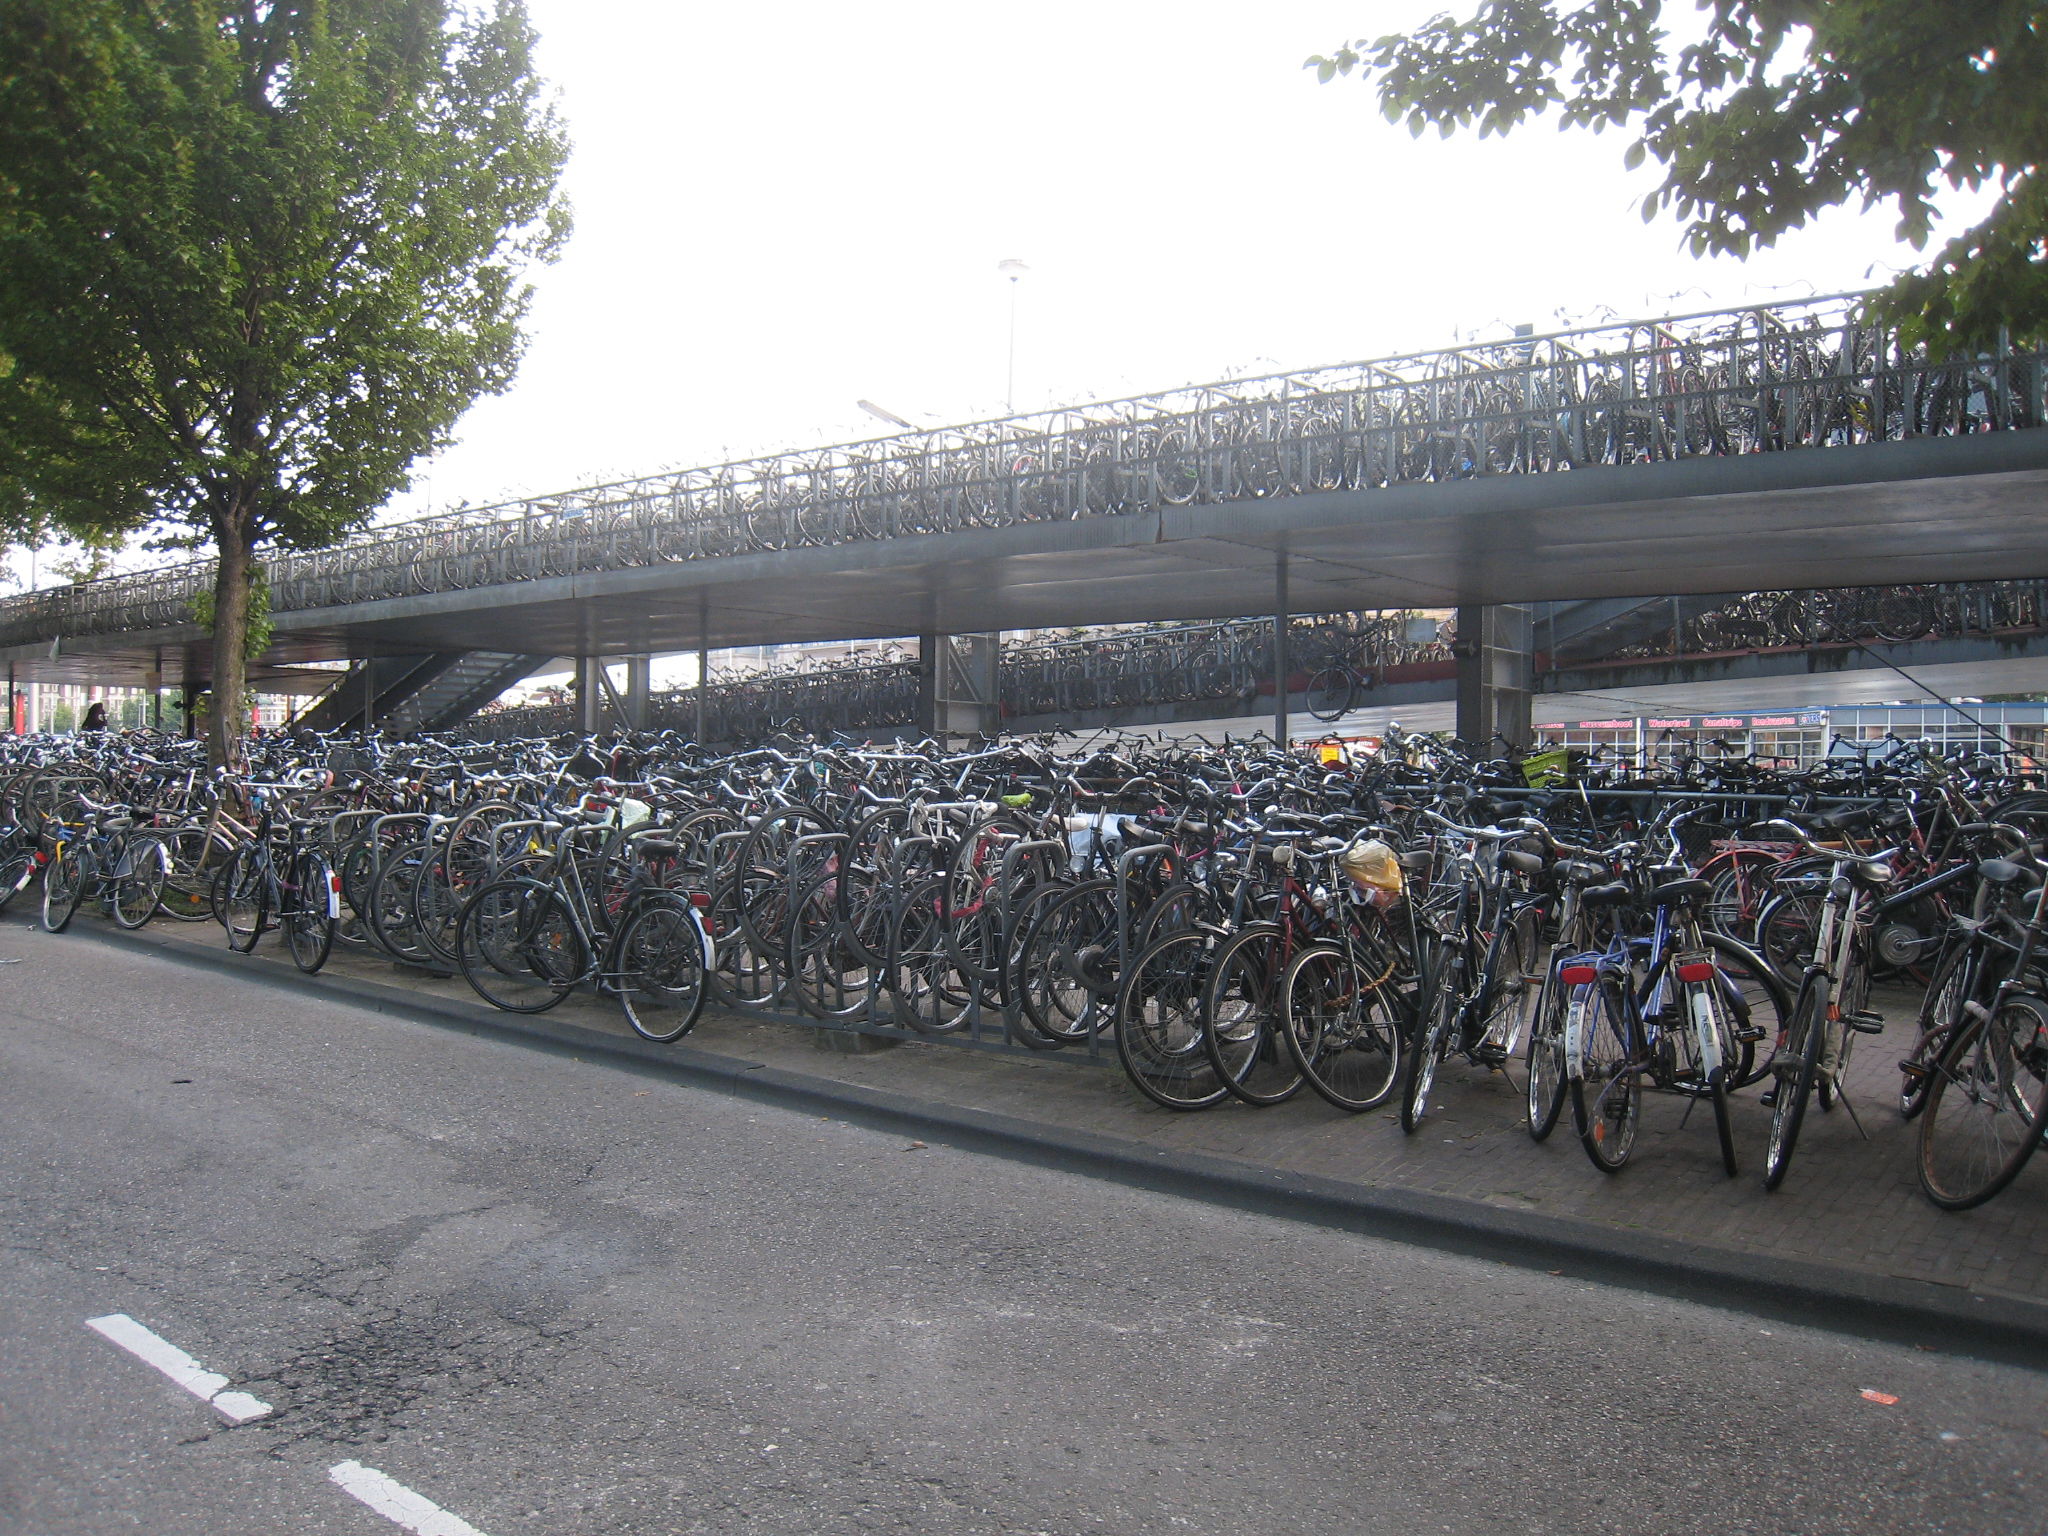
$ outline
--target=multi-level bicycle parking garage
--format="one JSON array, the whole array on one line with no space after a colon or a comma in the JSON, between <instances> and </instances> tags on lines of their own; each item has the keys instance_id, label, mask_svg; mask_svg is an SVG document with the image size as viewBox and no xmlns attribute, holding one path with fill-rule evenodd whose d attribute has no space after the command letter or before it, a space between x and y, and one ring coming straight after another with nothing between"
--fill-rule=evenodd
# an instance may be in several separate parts
<instances>
[{"instance_id":1,"label":"multi-level bicycle parking garage","mask_svg":"<svg viewBox=\"0 0 2048 1536\"><path fill-rule=\"evenodd\" d=\"M1929 594L1929 583L1990 581L2048 569L2048 533L2035 511L2048 480L2042 357L2004 347L1976 359L1935 361L1856 321L1848 298L1615 325L1272 376L668 474L399 524L329 550L268 559L276 664L353 658L366 719L440 682L416 724L446 724L554 656L582 663L581 724L595 724L604 703L599 659L785 642L915 634L927 645L918 724L993 728L1003 718L990 631L1260 615L1269 627L1259 691L1276 709L1311 680L1266 616L1465 609L1459 671L1476 735L1519 719L1544 642L1525 604L1608 604L1663 597L1883 586L1894 605L1983 609L1992 599ZM0 603L0 646L14 677L203 685L205 656L188 604L209 578L204 564L114 578ZM1805 601L1782 608L1779 650L1827 644L1799 627ZM1756 649L1753 616L1722 626L1710 645ZM1739 617L1740 603L1681 615L1679 656L1710 614ZM1952 630L1996 638L2001 626L1967 619ZM625 689L628 714L643 708L645 685ZM1640 642L1615 634L1618 659Z\"/></svg>"}]
</instances>

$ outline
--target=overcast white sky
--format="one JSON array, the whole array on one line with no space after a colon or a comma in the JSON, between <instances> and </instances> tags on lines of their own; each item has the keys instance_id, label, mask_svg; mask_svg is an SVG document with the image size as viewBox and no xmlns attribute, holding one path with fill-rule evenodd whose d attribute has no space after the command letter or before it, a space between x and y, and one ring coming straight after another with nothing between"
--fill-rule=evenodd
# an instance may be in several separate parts
<instances>
[{"instance_id":1,"label":"overcast white sky","mask_svg":"<svg viewBox=\"0 0 2048 1536\"><path fill-rule=\"evenodd\" d=\"M1015 406L1021 411L1279 368L1334 363L1498 335L1517 321L1550 328L1864 287L1913 257L1890 236L1893 213L1843 211L1745 263L1686 257L1675 222L1642 223L1637 204L1655 176L1621 170L1625 139L1534 125L1507 139L1415 139L1379 117L1371 90L1352 79L1319 86L1303 61L1350 38L1405 29L1445 7L1436 0L1042 0L1008 6L959 0L786 0L773 4L664 0L529 0L541 54L576 146L566 177L578 225L561 262L537 273L529 352L510 392L478 403L388 518L888 432L854 404L864 397L922 425L1000 414L1005 403L1010 303L1017 301ZM1014 257L1031 268L1013 294L996 264Z\"/></svg>"},{"instance_id":2,"label":"overcast white sky","mask_svg":"<svg viewBox=\"0 0 2048 1536\"><path fill-rule=\"evenodd\" d=\"M921 424L998 414L1004 405L1010 290L996 263L1016 257L1032 268L1017 290L1017 409L1436 346L1528 321L1539 329L1861 287L1912 257L1890 237L1893 214L1843 212L1744 264L1684 256L1675 222L1642 223L1637 200L1656 178L1622 171L1623 140L1535 125L1508 139L1416 139L1379 118L1370 89L1351 79L1320 87L1302 61L1349 38L1401 29L1445 7L1420 0L1289 0L1268 6L1155 0L706 4L699 0L528 0L576 147L568 176L578 227L561 263L538 274L530 350L513 390L472 409L457 446L420 470L409 510L440 509L889 431L855 407L863 396Z\"/></svg>"}]
</instances>

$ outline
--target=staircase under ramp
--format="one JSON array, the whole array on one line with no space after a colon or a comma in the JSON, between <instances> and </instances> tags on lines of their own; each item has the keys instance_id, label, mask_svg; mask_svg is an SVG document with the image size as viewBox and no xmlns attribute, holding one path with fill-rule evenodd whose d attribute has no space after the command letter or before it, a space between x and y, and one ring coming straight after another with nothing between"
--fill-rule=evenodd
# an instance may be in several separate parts
<instances>
[{"instance_id":1,"label":"staircase under ramp","mask_svg":"<svg viewBox=\"0 0 2048 1536\"><path fill-rule=\"evenodd\" d=\"M299 724L321 732L371 725L395 734L446 729L467 719L515 684L551 662L552 656L469 651L378 657L354 663L339 683L300 718Z\"/></svg>"}]
</instances>

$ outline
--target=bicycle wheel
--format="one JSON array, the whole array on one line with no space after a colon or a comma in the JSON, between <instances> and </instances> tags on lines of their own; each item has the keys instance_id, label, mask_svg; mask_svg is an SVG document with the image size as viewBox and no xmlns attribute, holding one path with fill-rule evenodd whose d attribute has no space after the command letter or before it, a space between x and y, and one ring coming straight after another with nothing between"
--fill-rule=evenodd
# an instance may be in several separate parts
<instances>
[{"instance_id":1,"label":"bicycle wheel","mask_svg":"<svg viewBox=\"0 0 2048 1536\"><path fill-rule=\"evenodd\" d=\"M786 969L792 994L803 1011L828 1022L855 1018L865 1012L869 998L870 964L847 939L845 919L840 911L840 874L834 870L820 871L792 901L788 924Z\"/></svg>"},{"instance_id":2,"label":"bicycle wheel","mask_svg":"<svg viewBox=\"0 0 2048 1536\"><path fill-rule=\"evenodd\" d=\"M402 845L385 854L370 885L366 928L376 946L394 960L427 968L440 963L421 935L421 914L415 901L424 868L432 861L433 851L424 842Z\"/></svg>"},{"instance_id":3,"label":"bicycle wheel","mask_svg":"<svg viewBox=\"0 0 2048 1536\"><path fill-rule=\"evenodd\" d=\"M1092 880L1076 886L1038 913L1022 944L1020 1004L1032 1028L1044 1036L1065 1043L1085 1042L1099 1030L1116 989L1116 947L1117 923L1112 881Z\"/></svg>"},{"instance_id":4,"label":"bicycle wheel","mask_svg":"<svg viewBox=\"0 0 2048 1536\"><path fill-rule=\"evenodd\" d=\"M1565 1030L1571 989L1558 980L1554 966L1541 986L1527 1044L1527 1128L1532 1139L1541 1143L1552 1133L1567 1097Z\"/></svg>"},{"instance_id":5,"label":"bicycle wheel","mask_svg":"<svg viewBox=\"0 0 2048 1536\"><path fill-rule=\"evenodd\" d=\"M53 933L61 932L68 926L82 901L85 890L94 877L95 865L89 848L75 840L67 840L56 845L45 868L41 920L44 930Z\"/></svg>"},{"instance_id":6,"label":"bicycle wheel","mask_svg":"<svg viewBox=\"0 0 2048 1536\"><path fill-rule=\"evenodd\" d=\"M1290 962L1280 982L1282 1037L1298 1071L1316 1093L1337 1108L1358 1114L1377 1107L1389 1098L1401 1076L1407 1021L1392 982L1392 972L1368 951L1364 959L1333 943L1304 948Z\"/></svg>"},{"instance_id":7,"label":"bicycle wheel","mask_svg":"<svg viewBox=\"0 0 2048 1536\"><path fill-rule=\"evenodd\" d=\"M317 848L303 848L294 856L287 878L280 891L279 925L295 965L306 974L318 973L330 956L338 923L338 899L330 866Z\"/></svg>"},{"instance_id":8,"label":"bicycle wheel","mask_svg":"<svg viewBox=\"0 0 2048 1536\"><path fill-rule=\"evenodd\" d=\"M688 1032L700 1018L707 990L707 941L694 911L681 901L658 899L644 903L628 918L615 947L612 979L628 1023L642 1038L661 1043L672 1042Z\"/></svg>"},{"instance_id":9,"label":"bicycle wheel","mask_svg":"<svg viewBox=\"0 0 2048 1536\"><path fill-rule=\"evenodd\" d=\"M214 888L214 903L217 915L227 934L230 949L242 953L251 952L260 938L269 914L267 883L268 871L254 843L239 846L217 876Z\"/></svg>"},{"instance_id":10,"label":"bicycle wheel","mask_svg":"<svg viewBox=\"0 0 2048 1536\"><path fill-rule=\"evenodd\" d=\"M965 1027L971 1019L973 991L956 976L946 941L946 926L939 911L944 876L931 876L911 888L900 901L891 938L890 959L885 981L893 996L895 1016L900 1024L924 1034L952 1033Z\"/></svg>"},{"instance_id":11,"label":"bicycle wheel","mask_svg":"<svg viewBox=\"0 0 2048 1536\"><path fill-rule=\"evenodd\" d=\"M210 898L214 878L233 850L226 839L197 825L170 829L161 834L171 861L160 903L164 914L180 922L199 922L213 916Z\"/></svg>"},{"instance_id":12,"label":"bicycle wheel","mask_svg":"<svg viewBox=\"0 0 2048 1536\"><path fill-rule=\"evenodd\" d=\"M1322 668L1310 679L1305 697L1305 705L1310 716L1321 723L1334 723L1355 706L1357 688L1356 677L1349 667L1341 664L1333 664Z\"/></svg>"},{"instance_id":13,"label":"bicycle wheel","mask_svg":"<svg viewBox=\"0 0 2048 1536\"><path fill-rule=\"evenodd\" d=\"M1446 952L1452 940L1437 946L1427 970L1423 994L1427 1001L1413 1034L1412 1047L1402 1087L1400 1115L1403 1131L1412 1135L1424 1119L1436 1069L1450 1047L1450 1035L1460 1012L1463 969L1453 963Z\"/></svg>"},{"instance_id":14,"label":"bicycle wheel","mask_svg":"<svg viewBox=\"0 0 2048 1536\"><path fill-rule=\"evenodd\" d=\"M109 877L110 914L117 926L129 930L139 929L150 921L160 907L168 865L168 856L161 842L152 835L139 833L128 836L115 873Z\"/></svg>"},{"instance_id":15,"label":"bicycle wheel","mask_svg":"<svg viewBox=\"0 0 2048 1536\"><path fill-rule=\"evenodd\" d=\"M1733 1034L1734 1054L1728 1058L1728 1086L1730 1093L1758 1080L1768 1072L1768 1056L1761 1066L1756 1060L1758 1042L1776 1039L1790 1011L1790 998L1783 981L1755 950L1721 934L1709 932L1703 936L1715 962L1718 985Z\"/></svg>"},{"instance_id":16,"label":"bicycle wheel","mask_svg":"<svg viewBox=\"0 0 2048 1536\"><path fill-rule=\"evenodd\" d=\"M781 1001L784 981L778 962L754 948L739 921L739 913L747 904L760 900L766 887L780 878L771 872L735 867L724 872L713 886L707 924L715 942L715 966L710 982L720 1005L744 1010L763 1010Z\"/></svg>"},{"instance_id":17,"label":"bicycle wheel","mask_svg":"<svg viewBox=\"0 0 2048 1536\"><path fill-rule=\"evenodd\" d=\"M1759 854L1751 857L1732 855L1711 877L1711 890L1702 909L1702 916L1709 927L1730 937L1746 941L1753 937L1763 895L1769 891L1770 876L1778 861L1771 855Z\"/></svg>"},{"instance_id":18,"label":"bicycle wheel","mask_svg":"<svg viewBox=\"0 0 2048 1536\"><path fill-rule=\"evenodd\" d=\"M1707 1090L1713 1112L1718 1142L1725 1173L1730 1178L1737 1177L1739 1169L1734 1143L1728 1086L1728 1068L1721 1066L1713 1069L1709 1074Z\"/></svg>"},{"instance_id":19,"label":"bicycle wheel","mask_svg":"<svg viewBox=\"0 0 2048 1536\"><path fill-rule=\"evenodd\" d=\"M1477 1027L1485 1044L1498 1048L1504 1059L1511 1059L1521 1046L1522 1032L1527 1023L1531 1004L1529 969L1539 941L1539 921L1534 908L1525 906L1508 919L1492 957L1492 965L1478 1012Z\"/></svg>"},{"instance_id":20,"label":"bicycle wheel","mask_svg":"<svg viewBox=\"0 0 2048 1536\"><path fill-rule=\"evenodd\" d=\"M2048 1002L2028 994L2011 994L1986 1018L1973 1017L1954 1035L1930 1077L1920 1130L1918 1168L1922 1189L1935 1204L1950 1210L1968 1209L1992 1199L2015 1179L2039 1144L2048 1110Z\"/></svg>"},{"instance_id":21,"label":"bicycle wheel","mask_svg":"<svg viewBox=\"0 0 2048 1536\"><path fill-rule=\"evenodd\" d=\"M516 878L486 884L465 908L457 926L457 962L468 984L486 1001L506 1011L536 1013L555 1006L563 1000L588 970L588 949L566 901L555 889L538 881Z\"/></svg>"},{"instance_id":22,"label":"bicycle wheel","mask_svg":"<svg viewBox=\"0 0 2048 1536\"><path fill-rule=\"evenodd\" d=\"M445 843L429 851L417 864L411 896L412 923L411 933L417 949L437 964L449 965L455 962L455 925L467 895L482 885L487 877L481 861L462 873L450 869L454 849Z\"/></svg>"},{"instance_id":23,"label":"bicycle wheel","mask_svg":"<svg viewBox=\"0 0 2048 1536\"><path fill-rule=\"evenodd\" d=\"M1783 1039L1767 1068L1774 1081L1771 1125L1765 1148L1764 1186L1768 1191L1778 1189L1787 1174L1816 1076L1826 1030L1827 985L1824 977L1808 976L1803 982Z\"/></svg>"},{"instance_id":24,"label":"bicycle wheel","mask_svg":"<svg viewBox=\"0 0 2048 1536\"><path fill-rule=\"evenodd\" d=\"M29 847L22 847L0 857L0 912L4 912L9 904L33 879L38 866L34 850Z\"/></svg>"},{"instance_id":25,"label":"bicycle wheel","mask_svg":"<svg viewBox=\"0 0 2048 1536\"><path fill-rule=\"evenodd\" d=\"M1639 1127L1642 1095L1641 1075L1630 1037L1631 1027L1627 1004L1611 978L1592 984L1584 999L1585 1012L1581 1021L1581 1072L1570 1083L1576 1129L1590 1160L1605 1172L1618 1172L1631 1155Z\"/></svg>"},{"instance_id":26,"label":"bicycle wheel","mask_svg":"<svg viewBox=\"0 0 2048 1536\"><path fill-rule=\"evenodd\" d=\"M1754 948L1787 985L1797 981L1812 954L1821 919L1824 896L1820 890L1808 888L1793 891L1773 897L1758 914Z\"/></svg>"},{"instance_id":27,"label":"bicycle wheel","mask_svg":"<svg viewBox=\"0 0 2048 1536\"><path fill-rule=\"evenodd\" d=\"M1246 925L1225 942L1214 958L1202 1000L1203 1042L1211 1062L1229 1093L1247 1104L1268 1107L1296 1095L1306 1080L1283 1039L1284 1013L1281 989L1288 959L1285 935L1277 924L1259 922Z\"/></svg>"},{"instance_id":28,"label":"bicycle wheel","mask_svg":"<svg viewBox=\"0 0 2048 1536\"><path fill-rule=\"evenodd\" d=\"M1171 1110L1196 1110L1221 1102L1230 1095L1202 1045L1202 994L1217 946L1217 935L1209 929L1192 929L1166 934L1138 956L1122 979L1112 1019L1117 1054L1132 1082L1151 1100Z\"/></svg>"},{"instance_id":29,"label":"bicycle wheel","mask_svg":"<svg viewBox=\"0 0 2048 1536\"><path fill-rule=\"evenodd\" d=\"M366 837L353 840L344 846L337 857L334 866L340 885L343 911L336 930L336 942L347 948L360 950L372 948L368 917L370 889L374 880L378 856L378 846Z\"/></svg>"}]
</instances>

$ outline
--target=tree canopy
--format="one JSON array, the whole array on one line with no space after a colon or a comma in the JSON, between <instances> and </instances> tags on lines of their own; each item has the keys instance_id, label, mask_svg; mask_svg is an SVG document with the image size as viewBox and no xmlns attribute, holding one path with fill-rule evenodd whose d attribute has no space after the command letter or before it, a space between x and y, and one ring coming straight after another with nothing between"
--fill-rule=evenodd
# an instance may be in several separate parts
<instances>
[{"instance_id":1,"label":"tree canopy","mask_svg":"<svg viewBox=\"0 0 2048 1536\"><path fill-rule=\"evenodd\" d=\"M476 397L508 386L521 353L531 264L554 259L569 227L558 184L569 146L532 64L533 32L518 0L0 0L0 523L100 539L141 530L216 552L214 696L240 698L252 553L260 546L319 547L355 527L408 483L408 466L448 442L455 422ZM218 709L212 730L216 761L232 752L237 711Z\"/></svg>"},{"instance_id":2,"label":"tree canopy","mask_svg":"<svg viewBox=\"0 0 2048 1536\"><path fill-rule=\"evenodd\" d=\"M1682 219L1693 252L1745 255L1843 202L1897 206L1899 236L1924 250L1933 232L1941 189L1992 189L1992 210L1874 298L1873 317L1899 325L1906 340L1965 351L1989 347L2002 329L2016 339L2048 337L2048 86L2048 5L2039 0L1643 0L1486 0L1465 20L1441 14L1410 34L1358 40L1307 61L1323 81L1356 72L1376 86L1382 112L1414 131L1503 133L1555 110L1567 126L1636 128L1627 164L1654 157L1666 175L1642 206L1646 220L1667 209ZM1666 12L1686 12L1687 42L1665 29Z\"/></svg>"}]
</instances>

